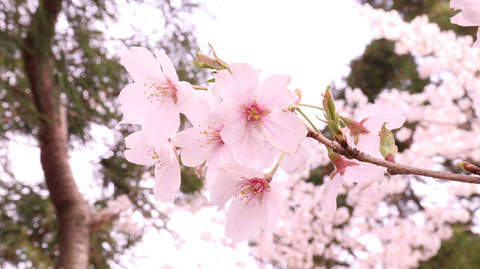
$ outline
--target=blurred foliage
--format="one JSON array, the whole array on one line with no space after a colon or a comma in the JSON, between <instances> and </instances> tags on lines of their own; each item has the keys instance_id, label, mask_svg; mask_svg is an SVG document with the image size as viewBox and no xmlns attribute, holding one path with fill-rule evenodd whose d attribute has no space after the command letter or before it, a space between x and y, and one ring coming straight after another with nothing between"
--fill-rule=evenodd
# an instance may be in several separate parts
<instances>
[{"instance_id":1,"label":"blurred foliage","mask_svg":"<svg viewBox=\"0 0 480 269\"><path fill-rule=\"evenodd\" d=\"M441 247L436 256L429 260L421 263L419 267L421 269L452 268L461 269L473 269L480 268L480 256L477 254L480 253L480 235L471 232L460 227L453 227L453 236L448 240L443 242Z\"/></svg>"},{"instance_id":2,"label":"blurred foliage","mask_svg":"<svg viewBox=\"0 0 480 269\"><path fill-rule=\"evenodd\" d=\"M384 39L379 39L371 42L367 47L363 55L350 63L351 71L346 80L349 87L362 89L363 93L368 96L370 102L373 102L376 97L382 90L394 88L401 90L405 90L411 93L415 93L423 91L424 86L428 84L429 80L420 79L413 56L409 54L405 55L397 55L394 50L395 46L394 42Z\"/></svg>"},{"instance_id":3,"label":"blurred foliage","mask_svg":"<svg viewBox=\"0 0 480 269\"><path fill-rule=\"evenodd\" d=\"M64 1L52 43L45 46L44 53L52 53L54 60L55 85L61 90L57 100L66 106L71 149L94 140L90 129L93 124L106 127L114 131L120 118L115 100L121 90L131 78L119 62L118 54L131 46L141 46L160 49L172 58L180 79L196 84L206 78L206 73L198 72L191 63L197 47L194 28L189 19L189 14L200 6L191 0L173 1L149 1L85 0L81 1ZM7 151L1 151L2 178L0 185L0 267L7 263L16 267L51 268L58 252L57 247L55 212L44 184L30 186L17 181L9 171ZM23 63L21 49L30 26L31 18L36 11L43 12L41 1L7 0L0 2L0 116L0 144L8 145L9 137L20 135L35 138L39 131L39 119L43 116L36 111ZM93 212L98 212L119 195L126 194L139 212L157 228L165 229L166 215L156 209L151 188L142 187L141 180L144 174L150 172L147 168L129 163L124 159L123 152L125 148L123 137L137 129L123 126L113 147L95 166L97 170L95 180L103 195L99 200L90 201ZM141 237L115 232L113 225L105 225L92 234L90 261L92 268L109 268L125 250L134 245ZM132 25L132 35L124 38L112 39L101 31L118 22L120 12L127 4L133 9L137 6L146 5L159 11L159 15L153 23L157 24L159 35L154 39ZM196 194L203 184L192 172L183 176L187 184L182 185L182 191ZM38 32L35 37L41 39L44 33Z\"/></svg>"}]
</instances>

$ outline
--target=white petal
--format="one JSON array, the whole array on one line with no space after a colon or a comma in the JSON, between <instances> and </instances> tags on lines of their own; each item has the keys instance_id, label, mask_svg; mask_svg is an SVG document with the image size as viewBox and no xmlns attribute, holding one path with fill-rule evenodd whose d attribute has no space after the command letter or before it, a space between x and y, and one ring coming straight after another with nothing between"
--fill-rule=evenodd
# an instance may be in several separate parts
<instances>
[{"instance_id":1,"label":"white petal","mask_svg":"<svg viewBox=\"0 0 480 269\"><path fill-rule=\"evenodd\" d=\"M233 175L226 172L223 169L219 168L217 170L218 176L213 184L210 189L210 195L212 204L219 206L223 206L238 190L237 183L241 180L237 175Z\"/></svg>"},{"instance_id":2,"label":"white petal","mask_svg":"<svg viewBox=\"0 0 480 269\"><path fill-rule=\"evenodd\" d=\"M254 207L251 203L247 204L246 201L240 199L240 197L234 197L234 198L228 210L227 215L227 220L225 230L226 235L232 239L233 243L237 243L246 240L250 239L256 235L260 227L260 208L258 205Z\"/></svg>"},{"instance_id":3,"label":"white petal","mask_svg":"<svg viewBox=\"0 0 480 269\"><path fill-rule=\"evenodd\" d=\"M155 183L154 190L155 198L159 199L163 202L170 202L174 200L180 188L181 181L180 168L177 157L172 148L164 149L163 154L160 154L160 164L157 164L155 168Z\"/></svg>"},{"instance_id":4,"label":"white petal","mask_svg":"<svg viewBox=\"0 0 480 269\"><path fill-rule=\"evenodd\" d=\"M180 112L184 114L188 119L192 125L197 125L203 123L207 121L207 117L210 112L210 108L209 104L206 99L208 93L204 91L194 90L190 84L186 82L180 82L179 85L177 95L177 106Z\"/></svg>"},{"instance_id":5,"label":"white petal","mask_svg":"<svg viewBox=\"0 0 480 269\"><path fill-rule=\"evenodd\" d=\"M325 183L325 186L323 190L323 197L324 195L322 206L322 211L330 215L334 213L335 213L337 206L336 200L338 191L343 184L344 182L341 175L337 174L333 179L329 179L329 181Z\"/></svg>"},{"instance_id":6,"label":"white petal","mask_svg":"<svg viewBox=\"0 0 480 269\"><path fill-rule=\"evenodd\" d=\"M463 10L462 8L463 17L468 21L476 25L480 25L480 1L476 0L465 0Z\"/></svg>"},{"instance_id":7,"label":"white petal","mask_svg":"<svg viewBox=\"0 0 480 269\"><path fill-rule=\"evenodd\" d=\"M450 7L454 9L463 9L465 0L450 0Z\"/></svg>"},{"instance_id":8,"label":"white petal","mask_svg":"<svg viewBox=\"0 0 480 269\"><path fill-rule=\"evenodd\" d=\"M385 168L378 166L366 163L361 163L358 165L352 166L348 166L343 177L344 183L351 184L355 182L362 184L364 184L367 182L371 182L383 179L384 175Z\"/></svg>"},{"instance_id":9,"label":"white petal","mask_svg":"<svg viewBox=\"0 0 480 269\"><path fill-rule=\"evenodd\" d=\"M268 115L268 118L264 118L262 125L262 130L269 143L274 147L279 150L288 153L295 153L298 149L300 142L305 138L307 134L307 130L303 123L299 120L295 114L281 111L276 111L278 112L273 112Z\"/></svg>"},{"instance_id":10,"label":"white petal","mask_svg":"<svg viewBox=\"0 0 480 269\"><path fill-rule=\"evenodd\" d=\"M170 58L165 54L156 49L154 52L157 59L161 66L163 73L170 81L171 82L175 84L179 81L175 68Z\"/></svg>"},{"instance_id":11,"label":"white petal","mask_svg":"<svg viewBox=\"0 0 480 269\"><path fill-rule=\"evenodd\" d=\"M297 152L293 154L287 154L281 164L281 166L282 170L291 175L296 173L299 174L303 172L307 167L309 156L310 158L309 153L307 149L302 145L301 144Z\"/></svg>"},{"instance_id":12,"label":"white petal","mask_svg":"<svg viewBox=\"0 0 480 269\"><path fill-rule=\"evenodd\" d=\"M159 63L151 53L148 49L141 47L132 47L127 51L122 54L120 61L124 66L135 81L139 81L146 80L147 77L157 79L163 78L163 74Z\"/></svg>"},{"instance_id":13,"label":"white petal","mask_svg":"<svg viewBox=\"0 0 480 269\"><path fill-rule=\"evenodd\" d=\"M148 114L154 109L154 105L148 100L144 93L144 85L140 82L136 82L126 86L120 93L118 98L118 102L120 105L120 110L123 114L123 121L128 123L143 124Z\"/></svg>"},{"instance_id":14,"label":"white petal","mask_svg":"<svg viewBox=\"0 0 480 269\"><path fill-rule=\"evenodd\" d=\"M263 139L253 125L244 119L243 119L226 122L221 132L221 136L224 142L231 147L231 149L236 159L245 164L251 167L258 168L265 166L263 158L264 153L268 152L267 146Z\"/></svg>"},{"instance_id":15,"label":"white petal","mask_svg":"<svg viewBox=\"0 0 480 269\"><path fill-rule=\"evenodd\" d=\"M226 164L224 167L225 171L230 174L249 179L249 178L262 177L263 177L263 173L261 171L245 166L234 163L229 163L231 164Z\"/></svg>"},{"instance_id":16,"label":"white petal","mask_svg":"<svg viewBox=\"0 0 480 269\"><path fill-rule=\"evenodd\" d=\"M478 24L475 24L464 18L463 12L461 12L457 14L450 18L451 23L466 27L471 26L475 26Z\"/></svg>"},{"instance_id":17,"label":"white petal","mask_svg":"<svg viewBox=\"0 0 480 269\"><path fill-rule=\"evenodd\" d=\"M126 160L132 163L140 165L152 165L155 163L152 159L148 154L148 150L144 148L139 148L141 149L129 149L125 150L124 155Z\"/></svg>"},{"instance_id":18,"label":"white petal","mask_svg":"<svg viewBox=\"0 0 480 269\"><path fill-rule=\"evenodd\" d=\"M270 76L261 83L259 87L259 91L257 97L257 101L260 106L268 108L272 110L280 110L288 108L291 104L295 102L298 98L295 94L287 89L287 85L291 82L291 77L287 75L278 75L274 76Z\"/></svg>"},{"instance_id":19,"label":"white petal","mask_svg":"<svg viewBox=\"0 0 480 269\"><path fill-rule=\"evenodd\" d=\"M178 147L182 148L181 156L182 162L185 166L193 167L198 166L205 162L217 145L215 144L211 144L207 141L202 129L197 127L193 127L184 130L176 134L172 139L172 144Z\"/></svg>"},{"instance_id":20,"label":"white petal","mask_svg":"<svg viewBox=\"0 0 480 269\"><path fill-rule=\"evenodd\" d=\"M371 134L378 134L383 124L387 122L386 128L390 130L398 128L402 126L406 119L406 117L402 110L398 108L391 105L381 104L374 104L366 107L366 108L359 112L359 116L356 120L360 121L366 118L368 118L366 122L364 123L364 127L368 129Z\"/></svg>"},{"instance_id":21,"label":"white petal","mask_svg":"<svg viewBox=\"0 0 480 269\"><path fill-rule=\"evenodd\" d=\"M272 186L270 190L264 192L263 197L263 202L260 204L261 208L260 212L261 222L262 227L266 230L269 231L275 227L284 211L284 203L283 198L280 194L276 189L277 186Z\"/></svg>"},{"instance_id":22,"label":"white petal","mask_svg":"<svg viewBox=\"0 0 480 269\"><path fill-rule=\"evenodd\" d=\"M143 127L148 145L151 146L161 146L165 144L178 129L180 123L179 112L173 101L174 100L169 99L164 102L158 105L147 118Z\"/></svg>"},{"instance_id":23,"label":"white petal","mask_svg":"<svg viewBox=\"0 0 480 269\"><path fill-rule=\"evenodd\" d=\"M228 70L219 71L216 75L216 89L220 96L224 102L232 102L247 105L251 103L255 96L259 84L257 72L249 64L241 63L234 63L230 65L231 74Z\"/></svg>"},{"instance_id":24,"label":"white petal","mask_svg":"<svg viewBox=\"0 0 480 269\"><path fill-rule=\"evenodd\" d=\"M377 158L383 159L383 157L380 152L380 138L378 134L370 133L368 134L360 134L359 136L359 140L355 147L361 151L367 154Z\"/></svg>"}]
</instances>

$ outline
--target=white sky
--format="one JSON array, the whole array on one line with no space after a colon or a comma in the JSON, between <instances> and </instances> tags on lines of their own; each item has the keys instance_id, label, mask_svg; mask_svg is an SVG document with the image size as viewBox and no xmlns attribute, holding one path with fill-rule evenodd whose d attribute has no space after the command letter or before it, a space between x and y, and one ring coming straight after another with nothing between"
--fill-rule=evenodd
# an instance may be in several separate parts
<instances>
[{"instance_id":1,"label":"white sky","mask_svg":"<svg viewBox=\"0 0 480 269\"><path fill-rule=\"evenodd\" d=\"M208 52L207 42L211 43L222 58L228 62L246 62L261 70L263 77L275 74L288 74L292 76L291 89L300 88L303 92L303 103L320 104L320 94L333 80L337 81L349 71L348 64L352 58L361 54L366 44L371 38L369 31L370 24L356 14L351 0L320 0L314 1L256 0L231 1L209 0L205 5L204 11L198 11L192 18L197 30L198 40L204 52ZM151 231L146 234L144 242L137 247L134 252L135 260L129 259L125 265L130 268L161 268L165 265L169 265L173 268L195 268L200 264L205 268L245 268L235 262L243 261L252 268L256 267L253 259L248 256L248 248L245 243L239 245L237 252L214 243L199 240L206 226L217 235L222 233L224 228L208 221L210 217L220 214L209 207L193 215L189 212L178 212L172 219L171 227L187 240L181 252L174 248L168 234L161 234L156 231ZM12 170L20 180L27 182L37 182L44 179L39 162L39 149L34 147L34 142L15 137L9 144L9 152L12 162ZM108 147L94 147L71 153L71 164L80 188L84 194L95 195L92 191L93 165L98 157L105 153ZM148 8L143 8L136 12L143 16L127 18L129 23L135 23L138 28L144 28L147 34L155 26L148 22L157 19L158 13ZM97 141L106 140L107 144L114 138L107 130L95 130ZM121 35L123 23L109 27L112 35Z\"/></svg>"}]
</instances>

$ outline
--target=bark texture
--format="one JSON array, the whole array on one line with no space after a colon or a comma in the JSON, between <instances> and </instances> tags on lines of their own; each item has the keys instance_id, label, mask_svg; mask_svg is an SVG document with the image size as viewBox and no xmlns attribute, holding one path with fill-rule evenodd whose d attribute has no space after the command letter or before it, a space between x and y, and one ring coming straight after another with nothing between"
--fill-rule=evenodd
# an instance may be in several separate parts
<instances>
[{"instance_id":1,"label":"bark texture","mask_svg":"<svg viewBox=\"0 0 480 269\"><path fill-rule=\"evenodd\" d=\"M69 162L68 149L68 136L65 107L61 105L58 97L59 90L55 82L54 71L54 58L51 51L57 18L62 8L62 0L40 0L38 8L33 16L28 34L24 41L24 45L22 49L22 55L26 73L30 82L30 86L34 99L36 108L41 116L39 138L41 153L41 162L47 186L50 193L50 197L55 207L59 226L58 238L59 242L59 255L56 262L56 268L71 269L87 269L89 262L89 245L91 213L87 204L79 192L75 182Z\"/></svg>"}]
</instances>

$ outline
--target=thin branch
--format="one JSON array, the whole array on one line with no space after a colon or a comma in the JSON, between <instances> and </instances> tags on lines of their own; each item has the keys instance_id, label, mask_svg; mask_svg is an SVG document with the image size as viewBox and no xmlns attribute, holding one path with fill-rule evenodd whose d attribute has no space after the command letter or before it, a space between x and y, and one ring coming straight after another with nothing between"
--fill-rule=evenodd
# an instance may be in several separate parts
<instances>
[{"instance_id":1,"label":"thin branch","mask_svg":"<svg viewBox=\"0 0 480 269\"><path fill-rule=\"evenodd\" d=\"M328 139L320 133L308 128L308 136L318 141L334 151L335 152L344 156L347 158L369 163L387 168L388 173L392 175L403 174L407 175L409 174L429 177L454 181L469 183L480 184L480 177L460 174L456 174L431 170L403 165L391 162L373 157L362 152L355 148L349 147L344 148L339 144Z\"/></svg>"}]
</instances>

